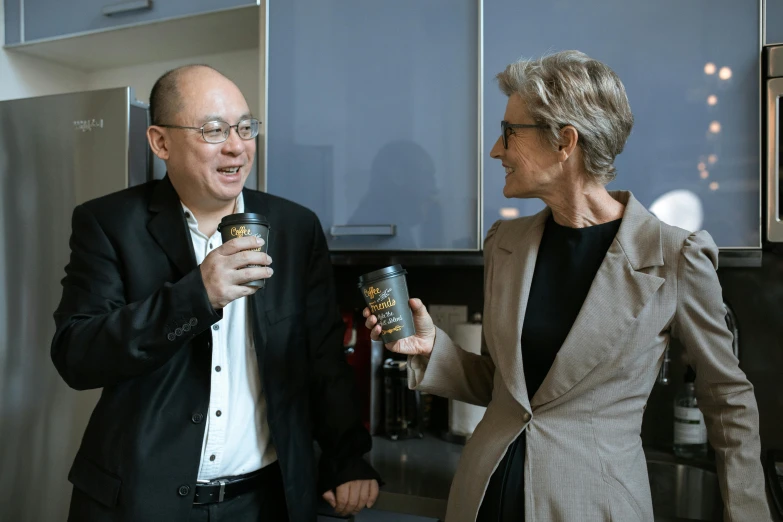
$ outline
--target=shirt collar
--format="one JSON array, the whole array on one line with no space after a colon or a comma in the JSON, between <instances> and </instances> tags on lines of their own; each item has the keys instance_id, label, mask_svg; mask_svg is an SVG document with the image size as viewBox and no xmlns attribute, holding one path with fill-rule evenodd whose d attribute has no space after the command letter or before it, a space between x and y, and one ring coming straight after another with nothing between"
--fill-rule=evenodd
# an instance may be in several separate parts
<instances>
[{"instance_id":1,"label":"shirt collar","mask_svg":"<svg viewBox=\"0 0 783 522\"><path fill-rule=\"evenodd\" d=\"M184 203L185 202L180 201L182 207L184 211L187 223L192 228L193 226L198 227L198 223L193 213ZM236 200L236 206L235 204L236 212L234 213L244 213L245 210L243 194L241 191Z\"/></svg>"}]
</instances>

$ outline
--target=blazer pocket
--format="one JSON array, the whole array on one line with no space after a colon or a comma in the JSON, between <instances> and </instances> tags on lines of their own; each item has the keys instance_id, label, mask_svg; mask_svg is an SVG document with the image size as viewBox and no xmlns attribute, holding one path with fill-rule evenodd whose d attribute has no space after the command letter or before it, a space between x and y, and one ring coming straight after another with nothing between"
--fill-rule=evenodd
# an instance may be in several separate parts
<instances>
[{"instance_id":1,"label":"blazer pocket","mask_svg":"<svg viewBox=\"0 0 783 522\"><path fill-rule=\"evenodd\" d=\"M612 477L604 476L604 480L609 487L610 492L615 493L615 497L621 497L625 506L625 510L610 499L610 508L613 516L613 520L623 521L630 520L627 508L630 508L636 516L636 520L642 522L644 518L637 502L626 488L618 481Z\"/></svg>"},{"instance_id":2,"label":"blazer pocket","mask_svg":"<svg viewBox=\"0 0 783 522\"><path fill-rule=\"evenodd\" d=\"M117 477L105 471L93 463L77 453L75 460L68 476L68 480L76 487L103 505L110 508L116 506L121 486L121 480Z\"/></svg>"}]
</instances>

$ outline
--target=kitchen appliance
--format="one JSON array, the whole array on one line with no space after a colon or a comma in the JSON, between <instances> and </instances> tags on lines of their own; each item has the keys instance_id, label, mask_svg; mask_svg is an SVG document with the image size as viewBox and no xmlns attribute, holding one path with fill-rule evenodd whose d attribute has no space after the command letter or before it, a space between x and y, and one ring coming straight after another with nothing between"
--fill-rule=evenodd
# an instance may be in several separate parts
<instances>
[{"instance_id":1,"label":"kitchen appliance","mask_svg":"<svg viewBox=\"0 0 783 522\"><path fill-rule=\"evenodd\" d=\"M53 313L61 297L61 280L68 259L72 209L81 202L148 181L151 171L151 157L145 135L148 119L147 107L135 101L133 90L127 87L0 102L0 240L3 246L0 261L0 461L4 469L0 475L0 520L20 522L54 521L66 519L72 487L66 479L88 420L101 390L76 392L66 386L50 360L50 345L54 330Z\"/></svg>"},{"instance_id":2,"label":"kitchen appliance","mask_svg":"<svg viewBox=\"0 0 783 522\"><path fill-rule=\"evenodd\" d=\"M422 393L418 390L412 390L408 388L407 361L391 358L387 358L383 363L384 386L384 433L393 440L412 438L422 438L424 434L424 410L422 406Z\"/></svg>"},{"instance_id":3,"label":"kitchen appliance","mask_svg":"<svg viewBox=\"0 0 783 522\"><path fill-rule=\"evenodd\" d=\"M783 159L781 148L782 141L781 136L781 116L783 112L783 45L777 45L764 47L762 68L764 75L762 99L764 103L764 124L766 128L764 144L765 149L766 191L766 232L767 240L771 242L783 242L783 181L781 175L783 171Z\"/></svg>"}]
</instances>

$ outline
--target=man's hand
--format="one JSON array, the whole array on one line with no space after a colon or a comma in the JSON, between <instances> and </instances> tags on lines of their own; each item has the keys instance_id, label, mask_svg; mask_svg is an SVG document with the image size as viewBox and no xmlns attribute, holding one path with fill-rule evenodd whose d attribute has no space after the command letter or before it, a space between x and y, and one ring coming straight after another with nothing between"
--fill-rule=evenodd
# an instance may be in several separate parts
<instances>
[{"instance_id":1,"label":"man's hand","mask_svg":"<svg viewBox=\"0 0 783 522\"><path fill-rule=\"evenodd\" d=\"M369 480L358 480L345 483L336 488L336 493L330 490L323 494L323 498L330 504L337 514L342 515L355 515L365 507L370 508L375 502L377 498L379 490L378 482L374 479Z\"/></svg>"},{"instance_id":2,"label":"man's hand","mask_svg":"<svg viewBox=\"0 0 783 522\"><path fill-rule=\"evenodd\" d=\"M273 269L268 267L273 261L266 253L253 250L258 249L264 244L264 240L253 236L246 236L233 239L217 248L208 254L200 266L202 277L210 302L214 309L221 309L231 302L241 297L252 295L259 288L243 285L248 282L272 277Z\"/></svg>"}]
</instances>

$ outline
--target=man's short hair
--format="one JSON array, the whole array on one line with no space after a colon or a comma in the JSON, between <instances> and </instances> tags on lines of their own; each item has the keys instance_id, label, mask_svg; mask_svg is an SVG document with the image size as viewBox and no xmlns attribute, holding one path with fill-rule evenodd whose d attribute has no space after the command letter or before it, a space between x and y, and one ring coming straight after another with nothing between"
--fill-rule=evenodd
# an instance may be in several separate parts
<instances>
[{"instance_id":1,"label":"man's short hair","mask_svg":"<svg viewBox=\"0 0 783 522\"><path fill-rule=\"evenodd\" d=\"M151 125L171 124L175 115L183 108L183 101L178 88L178 81L180 76L185 72L193 68L204 67L219 72L211 66L203 64L190 64L175 68L165 73L156 81L151 90L149 106L150 119Z\"/></svg>"}]
</instances>

